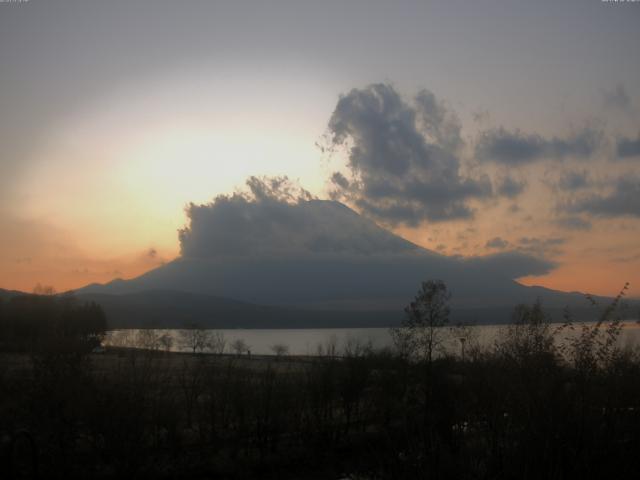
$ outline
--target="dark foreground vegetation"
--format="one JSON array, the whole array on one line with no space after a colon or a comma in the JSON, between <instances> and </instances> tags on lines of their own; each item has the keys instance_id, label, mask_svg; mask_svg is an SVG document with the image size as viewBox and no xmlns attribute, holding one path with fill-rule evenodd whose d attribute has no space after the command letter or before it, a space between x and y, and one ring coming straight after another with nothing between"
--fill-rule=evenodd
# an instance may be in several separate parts
<instances>
[{"instance_id":1,"label":"dark foreground vegetation","mask_svg":"<svg viewBox=\"0 0 640 480\"><path fill-rule=\"evenodd\" d=\"M462 347L460 355L448 356L439 351L440 333L448 315L446 287L438 282L427 282L407 310L406 324L395 332L397 349L378 353L359 343L348 344L338 357L330 349L315 358L273 357L249 358L245 355L178 354L154 350L113 349L102 354L90 353L100 335L100 307L40 297L5 302L0 313L1 352L0 375L0 478L133 478L414 479L419 478L486 479L636 478L640 465L640 357L637 351L621 351L614 342L621 326L615 314L620 298L591 326L549 324L540 305L517 307L513 321L490 351L479 350L464 328L454 329ZM574 334L564 345L552 342L558 328L574 329ZM31 327L17 334L16 318L29 319ZM78 328L79 318L91 319L92 328Z\"/></svg>"}]
</instances>

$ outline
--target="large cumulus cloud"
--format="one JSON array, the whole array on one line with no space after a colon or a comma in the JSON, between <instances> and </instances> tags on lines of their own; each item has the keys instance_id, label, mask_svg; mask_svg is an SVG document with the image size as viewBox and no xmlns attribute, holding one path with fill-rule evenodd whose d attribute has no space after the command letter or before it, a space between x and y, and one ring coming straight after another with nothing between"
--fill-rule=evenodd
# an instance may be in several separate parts
<instances>
[{"instance_id":1,"label":"large cumulus cloud","mask_svg":"<svg viewBox=\"0 0 640 480\"><path fill-rule=\"evenodd\" d=\"M403 223L414 226L425 220L439 221L473 217L473 211L467 202L471 199L485 198L492 195L491 184L487 176L471 177L462 175L458 149L463 143L460 133L460 125L455 115L429 91L423 90L409 102L402 98L392 86L385 84L374 84L362 89L354 89L340 98L329 122L330 143L333 148L347 147L348 153L349 178L339 172L332 176L334 198L346 201L356 206L361 212L391 224Z\"/></svg>"},{"instance_id":2,"label":"large cumulus cloud","mask_svg":"<svg viewBox=\"0 0 640 480\"><path fill-rule=\"evenodd\" d=\"M417 246L381 228L339 203L314 199L310 194L285 178L262 178L250 177L247 182L247 191L218 196L211 203L202 205L189 204L186 211L190 224L179 232L182 256L193 258L210 258L230 256L290 255L331 253L352 254L382 254L390 252L397 253L419 248Z\"/></svg>"}]
</instances>

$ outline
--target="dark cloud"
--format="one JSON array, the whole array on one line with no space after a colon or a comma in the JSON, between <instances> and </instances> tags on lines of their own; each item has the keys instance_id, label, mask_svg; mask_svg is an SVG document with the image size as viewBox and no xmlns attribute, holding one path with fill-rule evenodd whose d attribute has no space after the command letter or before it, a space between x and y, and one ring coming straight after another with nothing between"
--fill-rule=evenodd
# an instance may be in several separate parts
<instances>
[{"instance_id":1,"label":"dark cloud","mask_svg":"<svg viewBox=\"0 0 640 480\"><path fill-rule=\"evenodd\" d=\"M513 198L521 194L525 190L526 186L526 181L515 181L511 176L506 176L498 183L497 190L499 194L508 198Z\"/></svg>"},{"instance_id":2,"label":"dark cloud","mask_svg":"<svg viewBox=\"0 0 640 480\"><path fill-rule=\"evenodd\" d=\"M624 138L618 139L616 146L616 152L618 158L623 159L634 157L640 157L640 133L636 139Z\"/></svg>"},{"instance_id":3,"label":"dark cloud","mask_svg":"<svg viewBox=\"0 0 640 480\"><path fill-rule=\"evenodd\" d=\"M564 172L558 181L557 186L563 190L567 190L571 191L580 189L588 187L590 185L590 181L588 175L586 171L579 172L575 171L567 171L569 172Z\"/></svg>"},{"instance_id":4,"label":"dark cloud","mask_svg":"<svg viewBox=\"0 0 640 480\"><path fill-rule=\"evenodd\" d=\"M564 206L563 209L572 213L589 213L593 215L607 217L626 216L624 215L640 217L640 177L627 176L619 178L613 183L611 192L607 194L592 194L578 199Z\"/></svg>"},{"instance_id":5,"label":"dark cloud","mask_svg":"<svg viewBox=\"0 0 640 480\"><path fill-rule=\"evenodd\" d=\"M340 98L329 122L330 145L333 149L344 147L348 149L348 166L353 180L347 180L342 174L333 174L332 179L334 188L333 197L353 204L364 213L391 224L403 223L414 226L425 220L440 221L473 217L473 211L466 201L475 198L485 198L493 194L488 177L472 178L462 176L457 150L463 143L460 133L460 125L455 115L430 92L423 90L410 102L405 101L391 85L375 84L362 89L354 89Z\"/></svg>"},{"instance_id":6,"label":"dark cloud","mask_svg":"<svg viewBox=\"0 0 640 480\"><path fill-rule=\"evenodd\" d=\"M341 189L348 189L350 185L350 183L346 177L342 174L339 172L334 172L331 177L331 182Z\"/></svg>"},{"instance_id":7,"label":"dark cloud","mask_svg":"<svg viewBox=\"0 0 640 480\"><path fill-rule=\"evenodd\" d=\"M550 238L544 239L533 237L521 237L518 242L522 245L547 245L545 246L554 245L559 245L565 243L565 239L561 238Z\"/></svg>"},{"instance_id":8,"label":"dark cloud","mask_svg":"<svg viewBox=\"0 0 640 480\"><path fill-rule=\"evenodd\" d=\"M543 275L549 272L557 266L557 263L547 260L543 260L539 257L527 255L514 251L510 251L466 259L462 262L469 266L481 267L489 271L498 272L508 278L517 278L529 275Z\"/></svg>"},{"instance_id":9,"label":"dark cloud","mask_svg":"<svg viewBox=\"0 0 640 480\"><path fill-rule=\"evenodd\" d=\"M509 242L505 240L500 237L494 237L486 242L485 247L488 248L504 249L505 248L509 245Z\"/></svg>"},{"instance_id":10,"label":"dark cloud","mask_svg":"<svg viewBox=\"0 0 640 480\"><path fill-rule=\"evenodd\" d=\"M570 230L584 230L582 231L591 230L592 226L591 222L588 221L579 216L572 215L570 216L565 216L555 220L555 224L563 228Z\"/></svg>"},{"instance_id":11,"label":"dark cloud","mask_svg":"<svg viewBox=\"0 0 640 480\"><path fill-rule=\"evenodd\" d=\"M557 137L545 138L537 134L526 134L519 130L509 131L501 127L483 132L476 143L475 152L476 156L479 160L498 163L512 166L523 165L547 159L560 160L567 157L586 158L591 157L602 144L602 132L586 128L576 134L563 138Z\"/></svg>"},{"instance_id":12,"label":"dark cloud","mask_svg":"<svg viewBox=\"0 0 640 480\"><path fill-rule=\"evenodd\" d=\"M437 144L448 150L454 150L462 144L461 131L461 125L456 115L441 102L437 100L434 94L424 88L416 95L415 100L417 116L423 131Z\"/></svg>"}]
</instances>

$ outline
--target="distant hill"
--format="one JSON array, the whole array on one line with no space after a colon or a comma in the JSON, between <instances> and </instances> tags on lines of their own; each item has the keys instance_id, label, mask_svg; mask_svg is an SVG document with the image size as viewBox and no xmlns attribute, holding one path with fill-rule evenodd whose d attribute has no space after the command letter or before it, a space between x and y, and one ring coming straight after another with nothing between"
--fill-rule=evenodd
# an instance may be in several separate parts
<instances>
[{"instance_id":1,"label":"distant hill","mask_svg":"<svg viewBox=\"0 0 640 480\"><path fill-rule=\"evenodd\" d=\"M147 327L162 328L178 328L196 325L211 328L306 328L322 326L329 327L339 327L345 325L357 327L383 326L395 323L391 312L360 312L318 311L258 305L213 296L176 291L163 291L157 290L120 295L98 294L81 294L77 296L82 300L95 301L104 308L111 328Z\"/></svg>"},{"instance_id":2,"label":"distant hill","mask_svg":"<svg viewBox=\"0 0 640 480\"><path fill-rule=\"evenodd\" d=\"M0 289L0 299L4 300L8 300L12 297L20 295L26 295L26 293L14 290L10 290Z\"/></svg>"},{"instance_id":3,"label":"distant hill","mask_svg":"<svg viewBox=\"0 0 640 480\"><path fill-rule=\"evenodd\" d=\"M403 309L350 310L310 309L264 306L214 296L177 291L156 290L121 295L93 293L81 293L75 294L80 301L95 302L102 306L107 317L109 328L179 328L195 326L207 328L339 328L391 327L398 325L403 317ZM495 307L452 308L450 324L502 324L510 321L513 308L509 306L493 306ZM582 305L571 309L574 320L595 320L600 310L590 307L585 300ZM563 308L544 307L554 321L562 321ZM0 297L5 301L14 296L31 294L23 292L0 289Z\"/></svg>"},{"instance_id":4,"label":"distant hill","mask_svg":"<svg viewBox=\"0 0 640 480\"><path fill-rule=\"evenodd\" d=\"M195 325L208 328L293 328L388 327L397 326L403 318L403 310L337 310L292 308L257 305L213 296L175 291L163 291L159 290L120 295L100 294L79 294L79 300L94 301L102 306L107 316L110 328L181 328ZM500 324L510 322L513 308L509 306L478 308L454 308L451 313L451 326L459 323L472 324ZM584 305L571 309L575 320L594 320L599 310ZM556 322L562 320L563 308L544 308Z\"/></svg>"}]
</instances>

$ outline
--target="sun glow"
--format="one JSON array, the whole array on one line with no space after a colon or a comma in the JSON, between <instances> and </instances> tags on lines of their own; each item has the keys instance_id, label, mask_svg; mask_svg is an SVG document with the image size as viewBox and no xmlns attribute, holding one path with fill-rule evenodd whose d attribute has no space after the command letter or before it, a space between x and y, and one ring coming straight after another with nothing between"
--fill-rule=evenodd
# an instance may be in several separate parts
<instances>
[{"instance_id":1,"label":"sun glow","mask_svg":"<svg viewBox=\"0 0 640 480\"><path fill-rule=\"evenodd\" d=\"M292 178L308 176L308 168L303 167L317 159L318 153L309 147L308 138L292 137L274 132L232 132L220 133L190 128L186 130L175 130L158 133L143 140L120 154L123 159L131 159L121 162L120 174L131 190L135 190L150 209L165 213L181 207L190 201L201 202L209 200L217 192L227 192L235 185L241 185L249 175L277 175L287 171Z\"/></svg>"},{"instance_id":2,"label":"sun glow","mask_svg":"<svg viewBox=\"0 0 640 480\"><path fill-rule=\"evenodd\" d=\"M254 102L254 110L250 110L251 98L243 97L243 101L234 103L213 88L207 94L187 96L176 93L175 85L145 93L128 92L63 121L53 129L36 156L39 160L35 163L22 187L22 210L26 218L42 218L59 227L71 231L82 245L96 255L120 255L154 246L176 255L178 251L176 230L185 224L184 207L190 202L207 202L218 194L231 192L252 175L287 175L317 194L322 189L325 176L316 143L323 130L327 112L312 116L299 114L290 105L278 111L276 98L264 103Z\"/></svg>"}]
</instances>

